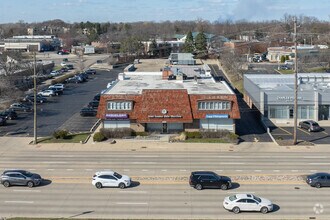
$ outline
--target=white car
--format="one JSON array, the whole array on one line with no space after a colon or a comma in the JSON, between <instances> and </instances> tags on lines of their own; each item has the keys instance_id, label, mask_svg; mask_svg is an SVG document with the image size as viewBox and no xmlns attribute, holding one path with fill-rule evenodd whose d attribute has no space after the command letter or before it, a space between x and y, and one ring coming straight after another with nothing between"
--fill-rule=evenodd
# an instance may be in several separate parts
<instances>
[{"instance_id":1,"label":"white car","mask_svg":"<svg viewBox=\"0 0 330 220\"><path fill-rule=\"evenodd\" d=\"M57 83L59 84L55 84L48 87L49 89L54 88L58 88L64 90L64 84Z\"/></svg>"},{"instance_id":2,"label":"white car","mask_svg":"<svg viewBox=\"0 0 330 220\"><path fill-rule=\"evenodd\" d=\"M96 172L94 176L93 177L92 183L95 187L99 189L103 187L118 187L122 189L123 189L130 186L131 182L131 178L127 176L123 175L121 175L113 171L109 170L107 171L102 171Z\"/></svg>"},{"instance_id":3,"label":"white car","mask_svg":"<svg viewBox=\"0 0 330 220\"><path fill-rule=\"evenodd\" d=\"M54 91L49 89L50 90L42 90L42 91L38 93L38 95L45 96L49 97L54 96L56 95Z\"/></svg>"},{"instance_id":4,"label":"white car","mask_svg":"<svg viewBox=\"0 0 330 220\"><path fill-rule=\"evenodd\" d=\"M61 65L63 67L65 67L67 64L65 62L61 62L60 66Z\"/></svg>"},{"instance_id":5,"label":"white car","mask_svg":"<svg viewBox=\"0 0 330 220\"><path fill-rule=\"evenodd\" d=\"M238 194L230 196L229 196L224 199L223 203L223 207L228 210L232 211L237 214L242 211L259 211L264 214L273 210L273 206L272 202L267 199L263 198L260 198L251 194Z\"/></svg>"},{"instance_id":6,"label":"white car","mask_svg":"<svg viewBox=\"0 0 330 220\"><path fill-rule=\"evenodd\" d=\"M51 71L50 74L52 76L57 76L61 74L61 72L59 71Z\"/></svg>"}]
</instances>

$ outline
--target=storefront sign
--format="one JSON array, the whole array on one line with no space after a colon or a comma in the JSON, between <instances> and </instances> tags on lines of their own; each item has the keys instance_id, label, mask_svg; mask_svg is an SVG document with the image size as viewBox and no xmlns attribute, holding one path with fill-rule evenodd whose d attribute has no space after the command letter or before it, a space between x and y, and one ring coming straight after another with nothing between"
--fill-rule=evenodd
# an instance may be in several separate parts
<instances>
[{"instance_id":1,"label":"storefront sign","mask_svg":"<svg viewBox=\"0 0 330 220\"><path fill-rule=\"evenodd\" d=\"M279 101L293 102L294 101L294 97L288 96L278 96L277 99ZM303 100L303 98L301 97L297 97L297 100Z\"/></svg>"},{"instance_id":2,"label":"storefront sign","mask_svg":"<svg viewBox=\"0 0 330 220\"><path fill-rule=\"evenodd\" d=\"M211 119L218 118L216 119L223 118L229 118L229 115L227 114L206 114L206 117L204 118Z\"/></svg>"},{"instance_id":3,"label":"storefront sign","mask_svg":"<svg viewBox=\"0 0 330 220\"><path fill-rule=\"evenodd\" d=\"M182 116L178 115L148 115L148 118L182 118Z\"/></svg>"},{"instance_id":4,"label":"storefront sign","mask_svg":"<svg viewBox=\"0 0 330 220\"><path fill-rule=\"evenodd\" d=\"M105 115L106 119L128 119L128 114L107 114Z\"/></svg>"}]
</instances>

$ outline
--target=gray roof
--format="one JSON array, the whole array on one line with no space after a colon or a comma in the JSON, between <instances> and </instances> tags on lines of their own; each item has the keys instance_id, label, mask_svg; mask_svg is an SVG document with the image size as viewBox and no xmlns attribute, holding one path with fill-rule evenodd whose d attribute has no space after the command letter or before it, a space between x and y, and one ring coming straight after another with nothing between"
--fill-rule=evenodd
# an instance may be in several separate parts
<instances>
[{"instance_id":1,"label":"gray roof","mask_svg":"<svg viewBox=\"0 0 330 220\"><path fill-rule=\"evenodd\" d=\"M262 90L283 91L294 91L294 74L283 75L275 74L246 74L243 76L251 81ZM330 92L330 73L298 73L298 87L300 91L311 91L322 90L322 92Z\"/></svg>"},{"instance_id":2,"label":"gray roof","mask_svg":"<svg viewBox=\"0 0 330 220\"><path fill-rule=\"evenodd\" d=\"M136 73L131 75L125 73L127 79L118 81L105 92L105 94L142 94L142 90L147 89L162 89L166 90L177 89L186 89L189 94L235 94L225 82L215 82L213 78L208 78L198 79L197 82L193 79L183 80L185 81L173 80L162 80L161 72L152 75L143 75L143 72L140 76Z\"/></svg>"}]
</instances>

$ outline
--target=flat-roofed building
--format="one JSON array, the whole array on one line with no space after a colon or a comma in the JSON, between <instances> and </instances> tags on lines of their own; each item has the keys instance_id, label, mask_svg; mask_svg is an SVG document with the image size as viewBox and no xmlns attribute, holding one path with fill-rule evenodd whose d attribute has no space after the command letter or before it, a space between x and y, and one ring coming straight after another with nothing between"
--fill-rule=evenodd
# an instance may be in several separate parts
<instances>
[{"instance_id":1,"label":"flat-roofed building","mask_svg":"<svg viewBox=\"0 0 330 220\"><path fill-rule=\"evenodd\" d=\"M119 79L108 88L101 96L97 117L101 119L104 128L131 128L137 131L157 131L163 133L168 133L180 131L197 131L202 129L217 130L225 129L235 132L235 120L240 118L239 108L236 96L230 87L223 81L217 82L211 77L188 77L184 79L180 74L171 80L168 77L168 69L161 72L131 72L119 74Z\"/></svg>"}]
</instances>

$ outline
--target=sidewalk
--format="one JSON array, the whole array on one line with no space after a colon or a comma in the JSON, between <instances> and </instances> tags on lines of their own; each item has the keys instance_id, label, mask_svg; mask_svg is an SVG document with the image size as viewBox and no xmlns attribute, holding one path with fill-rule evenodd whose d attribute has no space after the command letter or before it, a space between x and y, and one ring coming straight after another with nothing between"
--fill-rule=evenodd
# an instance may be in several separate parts
<instances>
[{"instance_id":1,"label":"sidewalk","mask_svg":"<svg viewBox=\"0 0 330 220\"><path fill-rule=\"evenodd\" d=\"M27 150L46 151L125 151L148 152L152 152L156 151L163 152L201 152L199 151L207 152L211 152L215 151L220 152L276 152L313 152L330 153L330 145L300 146L278 146L271 142L243 142L238 145L230 144L208 143L183 143L179 142L175 143L171 143L162 141L146 140L140 140L132 139L126 140L116 139L116 144L110 144L111 141L99 142L101 143L90 141L85 144L75 143L47 143L34 145L29 144L33 138L31 137L0 137L0 155L5 152L10 151L23 151Z\"/></svg>"}]
</instances>

